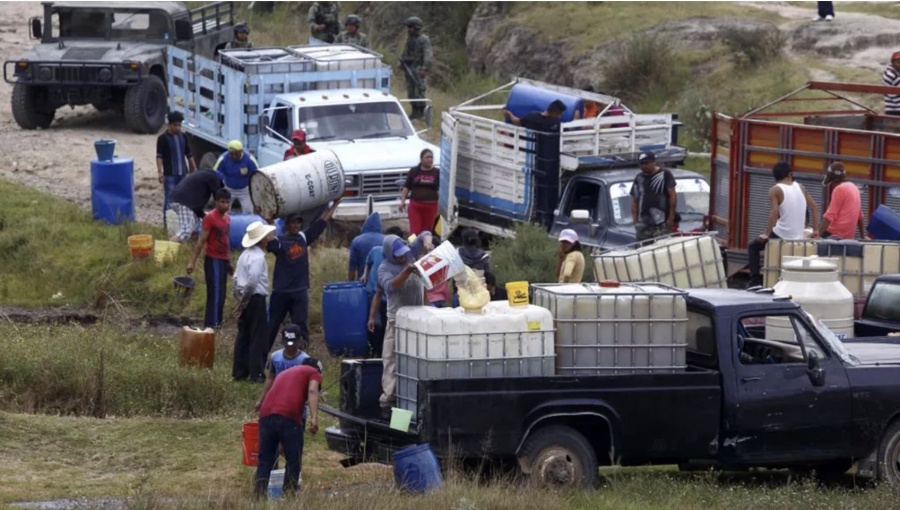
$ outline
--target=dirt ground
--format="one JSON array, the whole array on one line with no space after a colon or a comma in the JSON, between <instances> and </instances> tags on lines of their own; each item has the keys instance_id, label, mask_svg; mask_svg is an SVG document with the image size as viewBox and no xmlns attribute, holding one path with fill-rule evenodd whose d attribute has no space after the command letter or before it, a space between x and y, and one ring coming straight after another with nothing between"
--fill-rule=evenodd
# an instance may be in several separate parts
<instances>
[{"instance_id":1,"label":"dirt ground","mask_svg":"<svg viewBox=\"0 0 900 510\"><path fill-rule=\"evenodd\" d=\"M155 135L139 135L131 132L121 117L109 112L102 113L89 106L59 109L52 125L46 130L27 131L20 129L13 119L10 107L12 85L0 84L0 144L4 157L0 167L0 175L73 201L86 209L90 209L90 161L96 157L93 141L103 138L117 140L116 155L133 158L135 163L135 209L137 221L162 225L163 190L157 179L155 163ZM37 2L0 2L0 60L16 59L37 43L29 38L28 18L41 15L41 4Z\"/></svg>"}]
</instances>

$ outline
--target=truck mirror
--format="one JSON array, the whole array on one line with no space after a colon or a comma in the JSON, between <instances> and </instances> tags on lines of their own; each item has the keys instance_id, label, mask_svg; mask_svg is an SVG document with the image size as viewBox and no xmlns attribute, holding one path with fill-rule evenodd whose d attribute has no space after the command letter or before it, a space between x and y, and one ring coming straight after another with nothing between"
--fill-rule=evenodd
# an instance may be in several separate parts
<instances>
[{"instance_id":1,"label":"truck mirror","mask_svg":"<svg viewBox=\"0 0 900 510\"><path fill-rule=\"evenodd\" d=\"M820 387L825 385L825 370L819 367L819 363L818 356L814 353L810 353L809 356L807 373L813 386Z\"/></svg>"},{"instance_id":2,"label":"truck mirror","mask_svg":"<svg viewBox=\"0 0 900 510\"><path fill-rule=\"evenodd\" d=\"M175 35L177 41L190 41L193 37L193 27L191 21L188 19L179 19L175 21Z\"/></svg>"},{"instance_id":3,"label":"truck mirror","mask_svg":"<svg viewBox=\"0 0 900 510\"><path fill-rule=\"evenodd\" d=\"M35 17L30 20L31 28L31 34L32 38L37 39L42 39L42 23L39 18Z\"/></svg>"},{"instance_id":4,"label":"truck mirror","mask_svg":"<svg viewBox=\"0 0 900 510\"><path fill-rule=\"evenodd\" d=\"M260 122L262 126L268 127L269 125L269 118L268 114L263 114L260 118Z\"/></svg>"},{"instance_id":5,"label":"truck mirror","mask_svg":"<svg viewBox=\"0 0 900 510\"><path fill-rule=\"evenodd\" d=\"M594 239L597 235L599 228L599 224L595 223L591 223L589 227L589 236Z\"/></svg>"},{"instance_id":6,"label":"truck mirror","mask_svg":"<svg viewBox=\"0 0 900 510\"><path fill-rule=\"evenodd\" d=\"M576 224L588 224L591 220L589 211L580 209L571 211L570 215L570 219L571 223Z\"/></svg>"}]
</instances>

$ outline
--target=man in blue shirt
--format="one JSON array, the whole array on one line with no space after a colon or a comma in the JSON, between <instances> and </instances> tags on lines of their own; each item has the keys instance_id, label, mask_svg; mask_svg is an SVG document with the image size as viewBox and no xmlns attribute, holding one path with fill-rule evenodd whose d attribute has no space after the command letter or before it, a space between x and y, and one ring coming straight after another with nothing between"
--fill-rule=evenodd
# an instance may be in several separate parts
<instances>
[{"instance_id":1,"label":"man in blue shirt","mask_svg":"<svg viewBox=\"0 0 900 510\"><path fill-rule=\"evenodd\" d=\"M360 234L354 238L350 245L349 262L348 281L355 281L364 274L366 258L371 250L377 246L381 246L383 242L384 236L381 231L381 224L379 212L373 212L366 220L362 227Z\"/></svg>"},{"instance_id":2,"label":"man in blue shirt","mask_svg":"<svg viewBox=\"0 0 900 510\"><path fill-rule=\"evenodd\" d=\"M242 142L233 139L228 145L228 151L222 154L215 164L214 169L220 176L233 198L239 201L242 213L251 214L254 210L249 191L249 182L251 174L259 170L258 164L254 157L244 150Z\"/></svg>"},{"instance_id":3,"label":"man in blue shirt","mask_svg":"<svg viewBox=\"0 0 900 510\"><path fill-rule=\"evenodd\" d=\"M266 395L270 389L276 377L281 373L289 368L301 365L305 359L309 358L309 355L305 352L308 347L308 338L304 337L299 326L295 324L289 324L284 327L282 334L283 348L270 354L266 366L266 372L267 376L265 386L261 396L256 406L256 411L258 412Z\"/></svg>"},{"instance_id":4,"label":"man in blue shirt","mask_svg":"<svg viewBox=\"0 0 900 510\"><path fill-rule=\"evenodd\" d=\"M382 299L377 281L378 270L383 260L383 246L379 245L372 248L366 256L363 275L360 279L366 286L368 298L369 314L368 328L369 332L368 339L372 358L381 357L387 317L387 299ZM386 235L393 235L403 238L403 232L398 226L387 228ZM372 304L375 300L376 294L379 294L377 311L372 309Z\"/></svg>"},{"instance_id":5,"label":"man in blue shirt","mask_svg":"<svg viewBox=\"0 0 900 510\"><path fill-rule=\"evenodd\" d=\"M185 135L181 130L184 116L178 111L167 114L168 127L166 131L158 136L156 148L156 160L159 182L164 185L164 195L163 214L164 226L168 226L165 214L168 209L173 190L185 177L190 172L194 172L197 167Z\"/></svg>"},{"instance_id":6,"label":"man in blue shirt","mask_svg":"<svg viewBox=\"0 0 900 510\"><path fill-rule=\"evenodd\" d=\"M285 224L285 232L269 243L267 248L276 258L270 302L269 315L270 322L269 347L273 345L279 329L287 314L290 313L292 323L300 327L301 335L305 338L309 338L308 315L309 266L308 247L322 235L341 200L339 197L321 217L313 222L308 229L302 230L302 218L298 215L289 216ZM268 222L273 224L273 218L269 217Z\"/></svg>"}]
</instances>

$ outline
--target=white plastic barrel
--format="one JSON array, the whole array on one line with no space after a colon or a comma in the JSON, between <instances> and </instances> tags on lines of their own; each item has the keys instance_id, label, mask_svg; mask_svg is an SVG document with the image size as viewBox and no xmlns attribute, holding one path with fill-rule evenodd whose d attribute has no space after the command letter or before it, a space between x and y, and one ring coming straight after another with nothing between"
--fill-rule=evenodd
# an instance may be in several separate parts
<instances>
[{"instance_id":1,"label":"white plastic barrel","mask_svg":"<svg viewBox=\"0 0 900 510\"><path fill-rule=\"evenodd\" d=\"M826 326L840 338L852 338L854 334L854 296L840 281L835 259L812 257L783 257L782 262L782 270L781 279L774 287L775 296L789 296L807 312L814 317L821 320ZM767 317L766 322L766 339L790 342L796 342L793 328L789 320L777 317Z\"/></svg>"},{"instance_id":2,"label":"white plastic barrel","mask_svg":"<svg viewBox=\"0 0 900 510\"><path fill-rule=\"evenodd\" d=\"M265 167L252 174L250 181L250 192L253 205L260 208L260 215L267 216L285 217L292 214L297 214L314 209L342 196L345 184L343 168L337 156L331 150L319 150L310 154L297 157Z\"/></svg>"}]
</instances>

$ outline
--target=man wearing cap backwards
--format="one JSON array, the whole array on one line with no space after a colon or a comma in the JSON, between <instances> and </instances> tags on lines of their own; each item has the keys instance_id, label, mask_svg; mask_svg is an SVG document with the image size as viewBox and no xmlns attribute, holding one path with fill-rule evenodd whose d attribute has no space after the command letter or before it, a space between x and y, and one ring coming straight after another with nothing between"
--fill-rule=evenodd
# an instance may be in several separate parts
<instances>
[{"instance_id":1,"label":"man wearing cap backwards","mask_svg":"<svg viewBox=\"0 0 900 510\"><path fill-rule=\"evenodd\" d=\"M208 328L216 328L222 323L226 288L227 276L235 271L230 258L230 243L229 239L230 221L228 214L232 198L228 190L221 188L215 191L215 208L203 217L201 236L193 251L191 259L186 268L187 275L192 275L197 260L205 247L204 269L207 291L206 311L204 325Z\"/></svg>"},{"instance_id":2,"label":"man wearing cap backwards","mask_svg":"<svg viewBox=\"0 0 900 510\"><path fill-rule=\"evenodd\" d=\"M556 208L559 197L559 178L560 140L559 135L561 127L562 116L566 109L565 103L557 99L550 103L544 112L532 111L520 118L508 110L503 110L504 117L513 124L536 132L535 176L535 219L546 228L550 228L553 221L553 212Z\"/></svg>"},{"instance_id":3,"label":"man wearing cap backwards","mask_svg":"<svg viewBox=\"0 0 900 510\"><path fill-rule=\"evenodd\" d=\"M366 34L359 32L361 22L361 18L357 15L351 14L345 18L345 30L339 34L335 40L335 44L352 44L364 48L369 48L369 43Z\"/></svg>"},{"instance_id":4,"label":"man wearing cap backwards","mask_svg":"<svg viewBox=\"0 0 900 510\"><path fill-rule=\"evenodd\" d=\"M292 367L301 365L303 361L310 356L304 351L308 346L308 339L302 336L302 332L298 326L294 324L289 324L284 327L282 334L282 339L284 347L270 354L267 361L266 368L266 383L262 394L256 406L256 411L259 411L265 398L277 376Z\"/></svg>"},{"instance_id":5,"label":"man wearing cap backwards","mask_svg":"<svg viewBox=\"0 0 900 510\"><path fill-rule=\"evenodd\" d=\"M315 152L306 142L306 132L302 129L296 129L291 134L292 147L285 151L283 160L285 161L296 157L309 154Z\"/></svg>"},{"instance_id":6,"label":"man wearing cap backwards","mask_svg":"<svg viewBox=\"0 0 900 510\"><path fill-rule=\"evenodd\" d=\"M279 444L283 448L286 464L283 489L285 494L296 494L299 490L299 478L302 466L305 421L303 417L304 408L308 403L309 415L309 429L312 434L316 434L318 430L318 405L319 389L322 383L322 363L314 358L307 358L298 366L288 368L277 377L262 402L259 412L259 452L255 492L257 498L265 498L271 472L277 458Z\"/></svg>"},{"instance_id":7,"label":"man wearing cap backwards","mask_svg":"<svg viewBox=\"0 0 900 510\"><path fill-rule=\"evenodd\" d=\"M634 179L630 193L632 198L631 210L638 242L673 233L675 229L675 220L677 200L675 178L671 171L662 168L657 165L655 155L650 152L640 154L639 161L641 171Z\"/></svg>"},{"instance_id":8,"label":"man wearing cap backwards","mask_svg":"<svg viewBox=\"0 0 900 510\"><path fill-rule=\"evenodd\" d=\"M309 338L308 324L309 288L309 263L308 248L321 236L341 201L340 197L321 217L313 222L308 229L302 232L303 222L300 215L292 215L287 218L285 224L285 233L270 241L266 247L268 251L274 254L276 259L273 280L273 289L269 311L271 324L266 351L271 349L283 320L290 312L291 322L299 326L301 334L304 338ZM275 219L271 217L266 220L271 224Z\"/></svg>"},{"instance_id":9,"label":"man wearing cap backwards","mask_svg":"<svg viewBox=\"0 0 900 510\"><path fill-rule=\"evenodd\" d=\"M843 239L854 239L855 230L859 228L860 236L866 236L865 232L861 204L861 197L859 189L854 183L847 181L845 167L840 161L830 164L823 182L824 187L831 190L829 205L823 217L819 231L822 238L833 237ZM830 195L826 190L826 196Z\"/></svg>"},{"instance_id":10,"label":"man wearing cap backwards","mask_svg":"<svg viewBox=\"0 0 900 510\"><path fill-rule=\"evenodd\" d=\"M413 262L426 252L426 244L430 244L431 232L425 231L418 236L412 247L395 235L386 236L382 245L384 258L378 270L377 279L383 295L388 298L387 321L382 352L383 368L382 385L383 393L380 398L382 418L386 419L390 416L391 408L395 402L394 391L396 383L394 347L395 335L395 317L398 310L405 306L424 306L425 287L422 279L415 275ZM372 305L372 310L377 310L381 303L376 294L376 301Z\"/></svg>"},{"instance_id":11,"label":"man wearing cap backwards","mask_svg":"<svg viewBox=\"0 0 900 510\"><path fill-rule=\"evenodd\" d=\"M882 79L885 86L900 87L900 50L892 54L890 64L884 68ZM885 111L885 115L900 115L900 94L884 94Z\"/></svg>"},{"instance_id":12,"label":"man wearing cap backwards","mask_svg":"<svg viewBox=\"0 0 900 510\"><path fill-rule=\"evenodd\" d=\"M254 157L245 151L242 143L238 140L233 140L228 143L228 150L222 154L213 167L219 174L228 190L240 203L242 213L249 214L254 212L254 210L249 191L249 182L251 174L259 170L259 166Z\"/></svg>"},{"instance_id":13,"label":"man wearing cap backwards","mask_svg":"<svg viewBox=\"0 0 900 510\"><path fill-rule=\"evenodd\" d=\"M233 292L237 305L233 314L238 320L238 329L235 343L232 376L235 381L246 379L258 383L265 382L264 366L270 347L267 336L268 332L268 318L266 302L269 291L268 271L264 248L273 237L275 227L258 221L249 225L242 240L242 245L245 249L239 258L233 284Z\"/></svg>"}]
</instances>

